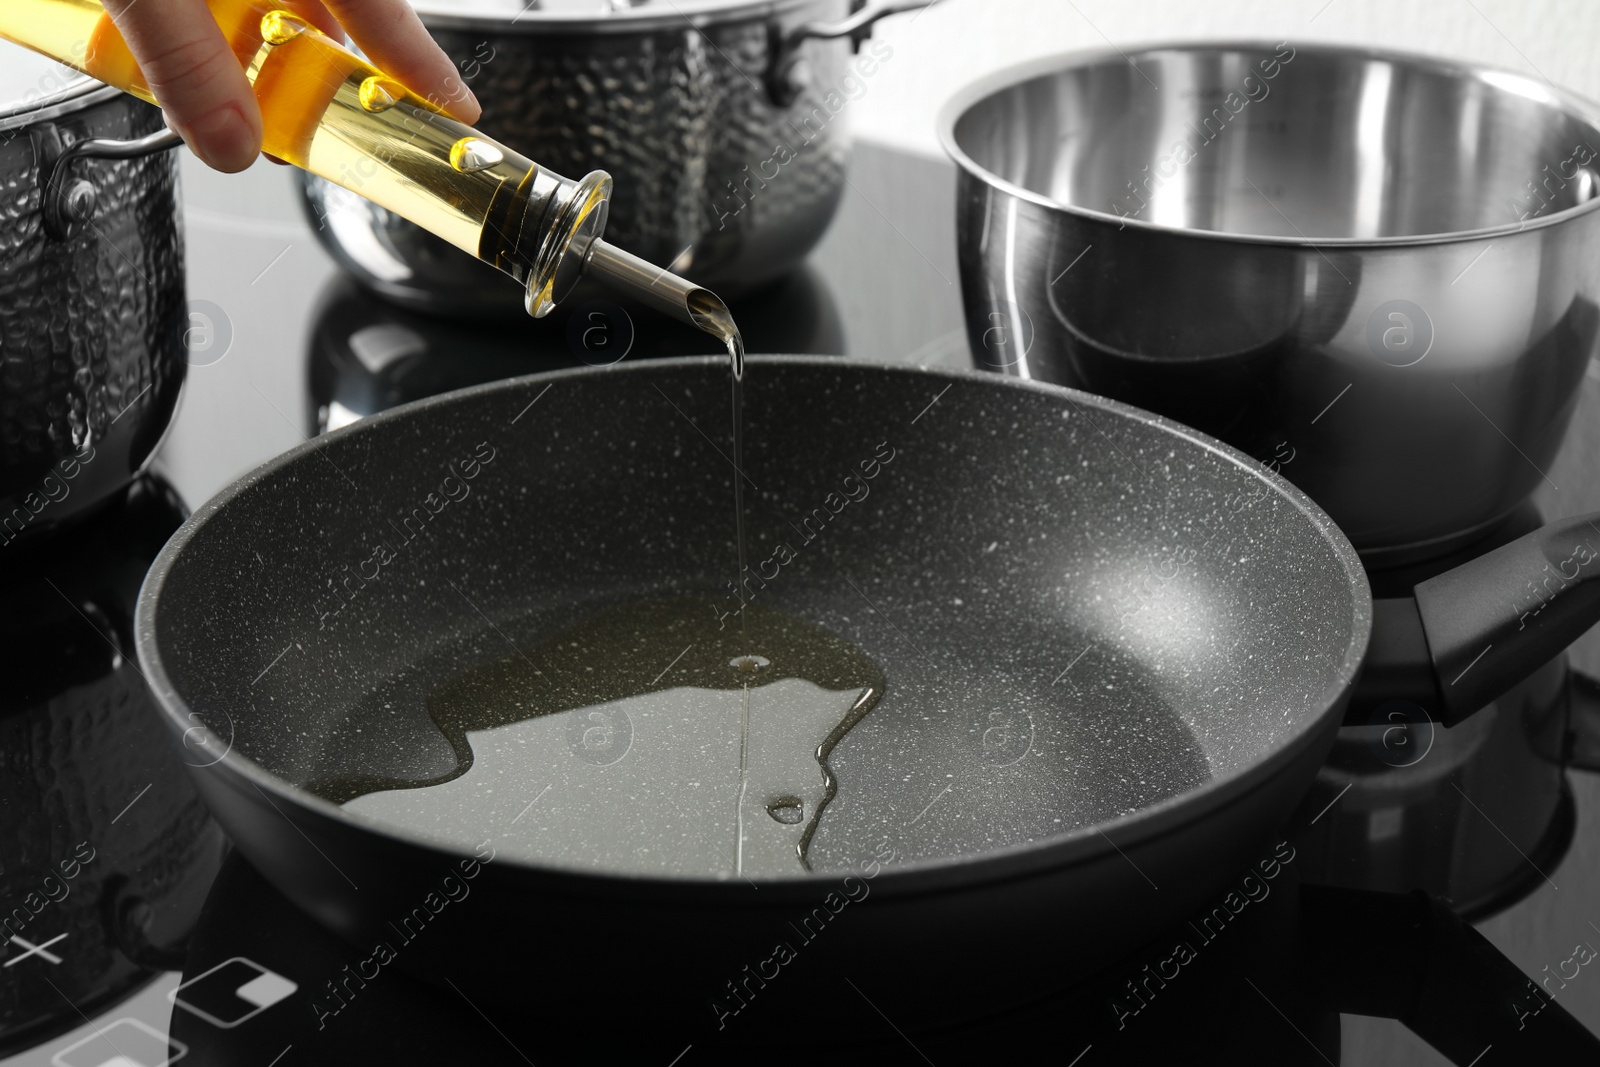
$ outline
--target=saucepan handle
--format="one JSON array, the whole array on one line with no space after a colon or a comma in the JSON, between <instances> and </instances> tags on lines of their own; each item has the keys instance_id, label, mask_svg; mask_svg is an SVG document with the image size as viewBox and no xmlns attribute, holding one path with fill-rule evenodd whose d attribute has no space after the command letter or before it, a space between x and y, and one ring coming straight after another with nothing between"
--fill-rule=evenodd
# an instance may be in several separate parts
<instances>
[{"instance_id":1,"label":"saucepan handle","mask_svg":"<svg viewBox=\"0 0 1600 1067\"><path fill-rule=\"evenodd\" d=\"M1375 613L1374 644L1395 648L1415 645L1432 667L1430 695L1440 722L1451 726L1495 700L1559 654L1600 619L1600 513L1557 521L1415 586L1414 613L1408 601L1389 602L1388 610Z\"/></svg>"},{"instance_id":2,"label":"saucepan handle","mask_svg":"<svg viewBox=\"0 0 1600 1067\"><path fill-rule=\"evenodd\" d=\"M93 216L99 196L98 188L89 179L72 177L72 168L79 160L91 158L118 159L134 159L170 149L182 144L182 139L175 131L165 129L134 140L84 139L60 149L41 171L43 199L42 209L45 231L53 238L66 241Z\"/></svg>"},{"instance_id":3,"label":"saucepan handle","mask_svg":"<svg viewBox=\"0 0 1600 1067\"><path fill-rule=\"evenodd\" d=\"M792 103L808 85L799 51L801 45L810 38L827 40L849 37L856 50L869 37L875 23L886 16L929 7L938 0L878 0L878 2L862 4L846 18L838 21L813 21L804 23L787 30L773 27L773 42L766 80L768 93L775 106L786 107Z\"/></svg>"},{"instance_id":4,"label":"saucepan handle","mask_svg":"<svg viewBox=\"0 0 1600 1067\"><path fill-rule=\"evenodd\" d=\"M815 21L802 24L787 33L783 41L791 49L807 38L830 39L849 36L857 47L870 35L871 27L879 20L890 15L929 7L935 0L879 0L881 2L865 4L845 19L833 22Z\"/></svg>"}]
</instances>

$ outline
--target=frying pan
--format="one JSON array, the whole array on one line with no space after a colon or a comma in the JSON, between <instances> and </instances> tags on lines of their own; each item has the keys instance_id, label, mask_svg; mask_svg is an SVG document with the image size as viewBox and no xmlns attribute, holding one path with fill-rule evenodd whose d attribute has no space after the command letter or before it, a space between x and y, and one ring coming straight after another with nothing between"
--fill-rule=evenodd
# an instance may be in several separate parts
<instances>
[{"instance_id":1,"label":"frying pan","mask_svg":"<svg viewBox=\"0 0 1600 1067\"><path fill-rule=\"evenodd\" d=\"M324 1022L390 966L480 997L516 1002L575 1038L740 1039L751 1017L814 1023L831 1040L829 1005L860 996L905 1032L988 1012L1082 977L1219 893L1259 853L1308 787L1336 732L1373 623L1367 583L1351 545L1303 493L1236 451L1179 425L1103 398L1022 380L783 356L755 361L748 377L743 475L727 458L727 369L720 359L679 359L545 374L473 388L375 415L269 461L205 504L170 542L148 575L136 616L139 658L207 803L243 852L285 895L371 957L308 993ZM485 820L480 843L363 817L304 788L334 779L426 780L449 750L422 705L429 674L518 655L616 605L647 598L689 598L725 614L733 600L732 478L746 477L753 603L825 628L880 668L886 693L827 757L838 795L819 821L806 869L751 878L609 869L519 855L517 818ZM659 819L662 848L677 839L666 814L616 809L596 819ZM792 548L773 575L776 545Z\"/></svg>"}]
</instances>

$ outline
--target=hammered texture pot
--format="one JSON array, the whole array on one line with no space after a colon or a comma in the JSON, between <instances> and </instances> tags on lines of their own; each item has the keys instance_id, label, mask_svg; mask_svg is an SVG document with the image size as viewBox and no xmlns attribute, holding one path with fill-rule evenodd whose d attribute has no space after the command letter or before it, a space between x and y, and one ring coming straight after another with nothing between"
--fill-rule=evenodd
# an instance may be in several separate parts
<instances>
[{"instance_id":1,"label":"hammered texture pot","mask_svg":"<svg viewBox=\"0 0 1600 1067\"><path fill-rule=\"evenodd\" d=\"M0 436L0 546L43 532L85 511L127 485L154 452L173 414L185 374L185 281L183 241L177 218L177 161L170 152L128 160L86 159L74 163L71 178L90 181L98 192L95 213L64 241L45 232L39 166L59 146L89 138L136 139L163 129L160 110L112 90L94 89L64 113L29 123L25 115L0 118Z\"/></svg>"},{"instance_id":2,"label":"hammered texture pot","mask_svg":"<svg viewBox=\"0 0 1600 1067\"><path fill-rule=\"evenodd\" d=\"M796 99L781 106L768 89L766 75L779 61L779 32L809 21L836 21L850 14L850 0L804 0L769 11L692 25L687 18L598 33L557 32L533 17L522 23L485 24L423 16L484 107L480 129L568 178L603 169L615 178L606 240L729 297L757 289L789 273L820 239L833 217L843 189L849 102L870 90L870 79L853 69L850 40L809 40L800 45ZM385 296L430 310L469 313L489 305L521 314L521 294L434 236L313 176L304 178L308 209L319 236L346 268ZM860 59L871 69L885 58L887 45L867 43Z\"/></svg>"}]
</instances>

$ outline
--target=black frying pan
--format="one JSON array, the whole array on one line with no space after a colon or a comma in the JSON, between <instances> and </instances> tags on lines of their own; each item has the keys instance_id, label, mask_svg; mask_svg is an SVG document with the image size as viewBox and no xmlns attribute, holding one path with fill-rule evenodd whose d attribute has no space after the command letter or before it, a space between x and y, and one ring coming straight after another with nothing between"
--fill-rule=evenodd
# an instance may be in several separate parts
<instances>
[{"instance_id":1,"label":"black frying pan","mask_svg":"<svg viewBox=\"0 0 1600 1067\"><path fill-rule=\"evenodd\" d=\"M691 358L549 374L466 390L372 417L270 461L202 507L157 559L138 605L139 657L217 819L279 890L370 955L361 976L329 975L313 1010L329 1010L388 966L548 1012L553 1026L610 1034L737 1032L745 1012L792 1012L825 1027L830 999L863 996L906 1031L980 1013L1081 976L1220 893L1295 806L1331 744L1369 636L1372 603L1356 553L1308 498L1235 451L1173 423L1098 397L1016 380L797 358L756 360L748 376L746 454L752 567L789 542L793 551L753 602L825 628L882 670L884 697L827 756L838 794L819 819L804 868L752 878L596 869L565 853L559 866L520 858L516 809L541 800L538 781L483 823L479 863L457 828L436 834L384 825L326 801L386 783L438 781L458 740L431 718L425 699L435 675L543 647L618 604L645 597L727 611L733 557L726 365ZM604 820L657 819L663 849L679 839L663 806L596 810Z\"/></svg>"}]
</instances>

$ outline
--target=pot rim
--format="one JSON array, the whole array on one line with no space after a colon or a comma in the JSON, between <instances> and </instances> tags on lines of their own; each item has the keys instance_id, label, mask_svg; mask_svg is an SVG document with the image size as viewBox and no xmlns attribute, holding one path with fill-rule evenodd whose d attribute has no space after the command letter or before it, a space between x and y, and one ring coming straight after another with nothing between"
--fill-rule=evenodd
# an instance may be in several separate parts
<instances>
[{"instance_id":1,"label":"pot rim","mask_svg":"<svg viewBox=\"0 0 1600 1067\"><path fill-rule=\"evenodd\" d=\"M1158 52L1271 52L1286 42L1222 39L1212 40L1166 40L1053 54L1007 67L965 85L943 105L936 120L936 131L943 149L960 170L987 185L1054 212L1150 233L1221 242L1317 251L1326 247L1350 251L1452 244L1499 238L1562 224L1600 208L1600 197L1533 219L1468 230L1375 237L1288 237L1203 229L1152 222L1064 202L1013 183L982 166L959 145L955 127L971 108L1003 91L1045 75L1116 61L1132 63L1131 57ZM1501 67L1415 52L1333 43L1293 45L1297 53L1358 57L1484 81L1487 74L1498 80L1514 79L1528 87L1527 96L1589 124L1600 138L1600 104L1569 90ZM1501 85L1495 91L1513 92Z\"/></svg>"},{"instance_id":2,"label":"pot rim","mask_svg":"<svg viewBox=\"0 0 1600 1067\"><path fill-rule=\"evenodd\" d=\"M827 356L768 355L750 357L758 366L808 368L919 377L931 384L969 382L990 390L1041 393L1080 407L1135 421L1184 440L1238 469L1242 479L1256 479L1299 512L1348 579L1350 630L1330 679L1291 728L1252 763L1129 813L1085 825L1045 839L910 863L882 873L884 885L920 891L991 882L1057 869L1111 852L1111 832L1129 849L1202 821L1282 772L1336 727L1368 650L1373 610L1370 589L1357 553L1333 521L1302 490L1233 447L1172 420L1111 399L1052 384L985 371L922 367L880 360L840 360ZM244 473L201 505L168 541L146 574L135 608L134 637L137 659L161 715L178 739L204 722L167 671L169 655L156 631L166 583L188 544L229 502L325 447L327 441L371 433L410 416L494 394L527 393L542 384L620 374L637 376L726 367L725 356L685 356L638 361L607 368L575 367L480 384L402 404L301 443ZM464 859L466 850L452 841L355 813L293 784L233 748L231 735L221 757L200 769L217 773L225 786L242 792L246 784L278 806L398 845ZM501 866L585 892L634 891L743 895L743 885L704 877L600 870L508 857ZM841 874L829 872L762 879L760 888L803 892Z\"/></svg>"},{"instance_id":3,"label":"pot rim","mask_svg":"<svg viewBox=\"0 0 1600 1067\"><path fill-rule=\"evenodd\" d=\"M0 133L21 129L76 113L123 94L120 90L85 75L65 89L12 109L0 109Z\"/></svg>"},{"instance_id":4,"label":"pot rim","mask_svg":"<svg viewBox=\"0 0 1600 1067\"><path fill-rule=\"evenodd\" d=\"M677 0L602 14L527 10L508 18L509 12L463 10L454 0L406 0L429 29L456 29L516 36L559 35L608 35L656 33L686 25L695 29L763 19L822 4L826 0Z\"/></svg>"}]
</instances>

